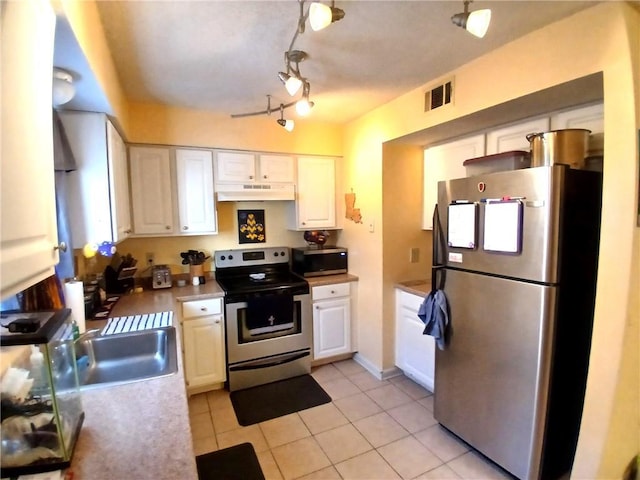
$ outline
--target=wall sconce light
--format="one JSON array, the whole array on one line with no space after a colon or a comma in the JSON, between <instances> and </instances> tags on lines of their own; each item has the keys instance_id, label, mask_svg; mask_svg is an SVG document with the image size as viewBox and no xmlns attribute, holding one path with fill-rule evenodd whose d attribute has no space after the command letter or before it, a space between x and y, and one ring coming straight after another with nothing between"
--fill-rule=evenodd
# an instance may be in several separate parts
<instances>
[{"instance_id":1,"label":"wall sconce light","mask_svg":"<svg viewBox=\"0 0 640 480\"><path fill-rule=\"evenodd\" d=\"M488 29L491 18L491 10L489 9L478 10L473 12L469 12L469 3L474 0L464 0L464 12L453 15L451 19L453 23L465 29L470 33L480 38L484 37Z\"/></svg>"},{"instance_id":2,"label":"wall sconce light","mask_svg":"<svg viewBox=\"0 0 640 480\"><path fill-rule=\"evenodd\" d=\"M309 20L312 30L318 31L337 21L341 20L345 16L345 12L341 9L334 6L334 1L332 0L330 7L324 4L317 2L311 3L309 10Z\"/></svg>"},{"instance_id":3,"label":"wall sconce light","mask_svg":"<svg viewBox=\"0 0 640 480\"><path fill-rule=\"evenodd\" d=\"M57 107L67 103L75 96L75 88L73 84L73 77L70 72L61 68L54 67L53 72L52 101L54 107Z\"/></svg>"},{"instance_id":4,"label":"wall sconce light","mask_svg":"<svg viewBox=\"0 0 640 480\"><path fill-rule=\"evenodd\" d=\"M283 128L289 132L293 131L293 130L295 126L295 122L292 120L287 119L285 120L283 116L284 112L284 105L280 103L280 119L277 120L277 123L283 127Z\"/></svg>"}]
</instances>

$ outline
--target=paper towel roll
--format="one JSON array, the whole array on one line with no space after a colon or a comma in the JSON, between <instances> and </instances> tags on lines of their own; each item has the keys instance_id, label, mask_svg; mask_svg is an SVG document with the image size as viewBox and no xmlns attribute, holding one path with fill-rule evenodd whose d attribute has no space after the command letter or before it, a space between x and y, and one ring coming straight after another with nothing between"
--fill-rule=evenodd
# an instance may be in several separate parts
<instances>
[{"instance_id":1,"label":"paper towel roll","mask_svg":"<svg viewBox=\"0 0 640 480\"><path fill-rule=\"evenodd\" d=\"M83 282L73 280L65 283L64 290L66 307L71 309L72 313L72 317L75 321L81 334L86 331L85 321L85 311Z\"/></svg>"}]
</instances>

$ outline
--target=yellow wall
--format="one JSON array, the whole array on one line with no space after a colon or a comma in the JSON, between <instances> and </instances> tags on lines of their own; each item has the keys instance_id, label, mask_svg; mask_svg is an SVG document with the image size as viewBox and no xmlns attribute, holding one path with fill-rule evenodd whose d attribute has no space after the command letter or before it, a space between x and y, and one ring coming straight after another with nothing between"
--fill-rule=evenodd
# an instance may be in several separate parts
<instances>
[{"instance_id":1,"label":"yellow wall","mask_svg":"<svg viewBox=\"0 0 640 480\"><path fill-rule=\"evenodd\" d=\"M315 122L311 120L297 121L293 132L288 132L276 123L277 115L267 116L266 115L233 119L229 116L210 112L148 104L130 103L131 128L127 131L127 141L137 143L158 143L219 148L336 156L342 156L342 130L341 125Z\"/></svg>"},{"instance_id":2,"label":"yellow wall","mask_svg":"<svg viewBox=\"0 0 640 480\"><path fill-rule=\"evenodd\" d=\"M408 145L395 145L386 143L383 147L382 183L383 251L383 279L382 284L383 308L381 320L383 332L383 365L395 365L395 297L394 284L402 281L426 279L430 275L431 261L431 231L422 230L423 211L423 191L422 186L424 149L418 146ZM418 262L410 263L410 252L411 248L419 248ZM363 320L359 328L367 328Z\"/></svg>"},{"instance_id":3,"label":"yellow wall","mask_svg":"<svg viewBox=\"0 0 640 480\"><path fill-rule=\"evenodd\" d=\"M118 125L126 132L129 126L128 111L127 103L120 85L111 53L108 48L105 35L95 1L59 0L51 0L53 4L59 5L68 21L99 84L107 97L112 108L112 112L104 112L115 118Z\"/></svg>"},{"instance_id":4,"label":"yellow wall","mask_svg":"<svg viewBox=\"0 0 640 480\"><path fill-rule=\"evenodd\" d=\"M384 255L387 263L387 250L380 227L386 232L387 218L383 211L381 197L388 198L388 192L382 190L383 143L568 81L598 72L604 73L605 155L602 233L594 331L587 393L578 449L572 478L619 478L625 463L638 451L637 358L632 352L638 350L637 319L638 271L630 266L639 264L638 230L635 225L638 196L638 167L635 75L638 70L638 13L624 2L606 2L528 35L474 61L447 75L455 75L455 106L426 114L421 110L425 88L417 89L375 110L346 126L344 152L348 182L363 193L360 207L371 217L382 219L375 234L365 234L360 226L346 225L342 241L350 250L350 267L359 277L360 300L358 307L360 326L359 354L380 372L392 368L384 348L389 342L383 337L390 329L378 328L386 319L382 288L384 274L378 260ZM629 421L612 421L614 401L619 401ZM628 374L636 365L636 375Z\"/></svg>"}]
</instances>

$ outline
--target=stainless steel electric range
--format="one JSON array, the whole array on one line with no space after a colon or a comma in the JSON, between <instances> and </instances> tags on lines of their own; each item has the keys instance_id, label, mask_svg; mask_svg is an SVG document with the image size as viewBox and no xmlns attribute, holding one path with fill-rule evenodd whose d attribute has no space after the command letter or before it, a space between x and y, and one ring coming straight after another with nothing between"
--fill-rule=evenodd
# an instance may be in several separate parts
<instances>
[{"instance_id":1,"label":"stainless steel electric range","mask_svg":"<svg viewBox=\"0 0 640 480\"><path fill-rule=\"evenodd\" d=\"M267 248L214 251L215 274L216 280L224 291L228 388L233 391L309 373L311 368L312 322L309 286L305 279L291 272L289 262L289 247L270 247Z\"/></svg>"}]
</instances>

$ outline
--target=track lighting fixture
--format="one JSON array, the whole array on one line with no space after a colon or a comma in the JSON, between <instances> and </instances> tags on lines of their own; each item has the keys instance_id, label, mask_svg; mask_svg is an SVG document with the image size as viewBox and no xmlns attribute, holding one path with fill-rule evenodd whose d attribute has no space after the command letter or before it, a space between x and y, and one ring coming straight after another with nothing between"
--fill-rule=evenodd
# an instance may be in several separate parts
<instances>
[{"instance_id":1,"label":"track lighting fixture","mask_svg":"<svg viewBox=\"0 0 640 480\"><path fill-rule=\"evenodd\" d=\"M473 12L469 12L469 3L474 0L464 0L464 12L453 15L451 19L453 23L465 29L470 33L480 38L484 37L488 29L491 18L491 10L489 9L478 10Z\"/></svg>"},{"instance_id":2,"label":"track lighting fixture","mask_svg":"<svg viewBox=\"0 0 640 480\"><path fill-rule=\"evenodd\" d=\"M299 101L280 105L280 118L276 122L289 131L293 130L295 123L291 120L284 120L283 110L295 104L297 113L302 116L308 115L315 104L309 100L310 85L307 79L300 73L299 64L308 57L306 52L293 48L299 34L305 33L305 23L308 18L311 26L315 32L343 18L346 14L343 10L335 7L333 0L330 7L319 2L313 2L305 13L304 5L306 0L299 0L299 16L296 30L288 48L284 55L286 71L278 72L277 76L284 85L290 96L295 96L302 86L302 96ZM266 114L270 116L271 110L270 100L271 96L267 94L268 100L267 110L242 114L231 114L232 118L242 117Z\"/></svg>"},{"instance_id":3,"label":"track lighting fixture","mask_svg":"<svg viewBox=\"0 0 640 480\"><path fill-rule=\"evenodd\" d=\"M283 127L283 128L289 132L291 132L294 128L295 124L293 120L288 120L290 119L285 120L283 116L284 114L284 105L280 103L280 119L277 120L277 123Z\"/></svg>"},{"instance_id":4,"label":"track lighting fixture","mask_svg":"<svg viewBox=\"0 0 640 480\"><path fill-rule=\"evenodd\" d=\"M283 104L281 103L278 108L280 111L280 119L277 119L277 123L290 132L294 129L295 124L293 120L284 119L284 109L288 108L296 104L293 102L289 102L291 103ZM267 95L267 108L262 111L240 114L232 114L231 117L236 118L261 115L269 115L276 110L271 108L271 95Z\"/></svg>"},{"instance_id":5,"label":"track lighting fixture","mask_svg":"<svg viewBox=\"0 0 640 480\"><path fill-rule=\"evenodd\" d=\"M334 1L332 1L330 7L319 2L313 2L310 6L308 16L312 30L317 31L325 28L332 23L340 20L345 16L345 12L341 9L334 7Z\"/></svg>"}]
</instances>

